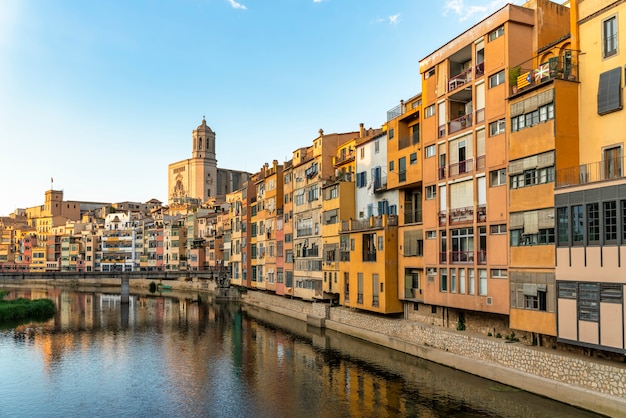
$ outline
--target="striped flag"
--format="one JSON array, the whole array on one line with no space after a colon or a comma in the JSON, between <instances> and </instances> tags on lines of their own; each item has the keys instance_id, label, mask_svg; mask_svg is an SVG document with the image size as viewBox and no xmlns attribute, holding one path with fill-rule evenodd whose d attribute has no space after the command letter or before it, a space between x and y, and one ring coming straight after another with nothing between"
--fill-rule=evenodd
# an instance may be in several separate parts
<instances>
[{"instance_id":1,"label":"striped flag","mask_svg":"<svg viewBox=\"0 0 626 418\"><path fill-rule=\"evenodd\" d=\"M517 85L518 89L520 89L531 84L531 73L527 72L517 77Z\"/></svg>"}]
</instances>

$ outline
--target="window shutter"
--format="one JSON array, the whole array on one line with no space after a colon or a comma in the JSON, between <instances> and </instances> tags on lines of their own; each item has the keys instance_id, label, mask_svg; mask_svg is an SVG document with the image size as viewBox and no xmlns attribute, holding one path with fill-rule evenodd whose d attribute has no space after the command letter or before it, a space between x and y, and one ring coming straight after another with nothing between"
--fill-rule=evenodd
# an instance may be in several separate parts
<instances>
[{"instance_id":1,"label":"window shutter","mask_svg":"<svg viewBox=\"0 0 626 418\"><path fill-rule=\"evenodd\" d=\"M516 213L512 213L510 214L509 225L509 229L520 229L524 227L524 213L522 212L518 212Z\"/></svg>"},{"instance_id":2,"label":"window shutter","mask_svg":"<svg viewBox=\"0 0 626 418\"><path fill-rule=\"evenodd\" d=\"M529 211L524 213L524 234L538 234L538 211Z\"/></svg>"},{"instance_id":3,"label":"window shutter","mask_svg":"<svg viewBox=\"0 0 626 418\"><path fill-rule=\"evenodd\" d=\"M623 108L622 103L621 78L621 68L618 67L600 74L597 101L597 113L603 115Z\"/></svg>"}]
</instances>

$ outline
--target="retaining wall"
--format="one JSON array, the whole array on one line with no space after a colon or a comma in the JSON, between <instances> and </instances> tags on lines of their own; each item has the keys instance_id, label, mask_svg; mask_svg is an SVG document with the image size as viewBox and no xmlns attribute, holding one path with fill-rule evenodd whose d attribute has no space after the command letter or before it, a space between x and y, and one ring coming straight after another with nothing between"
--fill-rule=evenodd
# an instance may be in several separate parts
<instances>
[{"instance_id":1,"label":"retaining wall","mask_svg":"<svg viewBox=\"0 0 626 418\"><path fill-rule=\"evenodd\" d=\"M242 301L276 312L306 321L315 326L314 318L323 319L317 322L328 328L390 348L442 364L566 403L613 417L626 416L626 365L572 354L543 347L533 347L518 342L510 344L504 340L463 331L452 331L439 327L408 320L387 318L358 311L344 307L334 307L321 303L314 303L257 292L248 292Z\"/></svg>"}]
</instances>

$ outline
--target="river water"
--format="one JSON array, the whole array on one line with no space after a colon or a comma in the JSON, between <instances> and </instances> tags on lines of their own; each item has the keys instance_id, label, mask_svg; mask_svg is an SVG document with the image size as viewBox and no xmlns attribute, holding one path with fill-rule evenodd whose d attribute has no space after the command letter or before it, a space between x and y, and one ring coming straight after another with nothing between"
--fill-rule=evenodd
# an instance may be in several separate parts
<instances>
[{"instance_id":1,"label":"river water","mask_svg":"<svg viewBox=\"0 0 626 418\"><path fill-rule=\"evenodd\" d=\"M506 386L327 330L309 328L303 322L237 303L213 300L211 294L131 294L129 304L122 304L119 294L99 289L87 292L57 288L49 289L12 289L7 297L50 298L56 302L57 314L40 328L22 334L5 325L0 334L0 417L363 417L592 417L597 415Z\"/></svg>"}]
</instances>

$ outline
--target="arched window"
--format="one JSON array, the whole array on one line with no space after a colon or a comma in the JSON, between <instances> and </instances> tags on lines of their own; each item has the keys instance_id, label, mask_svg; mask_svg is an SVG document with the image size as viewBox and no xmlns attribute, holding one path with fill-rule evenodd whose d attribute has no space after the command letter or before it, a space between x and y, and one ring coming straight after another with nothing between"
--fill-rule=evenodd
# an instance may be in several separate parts
<instances>
[{"instance_id":1,"label":"arched window","mask_svg":"<svg viewBox=\"0 0 626 418\"><path fill-rule=\"evenodd\" d=\"M201 150L202 148L202 138L199 138L198 145L198 149Z\"/></svg>"}]
</instances>

